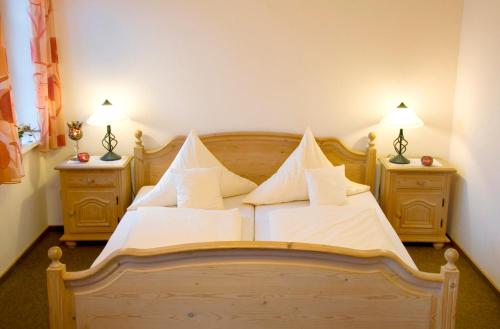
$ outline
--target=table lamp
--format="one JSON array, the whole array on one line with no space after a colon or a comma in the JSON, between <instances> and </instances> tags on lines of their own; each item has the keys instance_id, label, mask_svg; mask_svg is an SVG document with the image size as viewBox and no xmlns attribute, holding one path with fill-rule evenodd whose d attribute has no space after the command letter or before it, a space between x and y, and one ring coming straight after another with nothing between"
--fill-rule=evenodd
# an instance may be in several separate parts
<instances>
[{"instance_id":1,"label":"table lamp","mask_svg":"<svg viewBox=\"0 0 500 329\"><path fill-rule=\"evenodd\" d=\"M423 121L410 109L402 102L396 109L391 110L389 114L381 121L381 124L388 126L395 127L400 129L398 137L393 141L393 145L397 155L388 160L393 163L400 164L408 164L410 161L403 155L406 151L408 142L404 137L403 133L403 129L415 128L423 126Z\"/></svg>"},{"instance_id":2,"label":"table lamp","mask_svg":"<svg viewBox=\"0 0 500 329\"><path fill-rule=\"evenodd\" d=\"M99 158L104 161L112 161L121 159L121 156L113 152L114 149L118 143L117 139L111 131L111 124L116 122L126 120L127 116L112 105L110 101L106 99L102 105L88 118L87 122L89 125L100 126L107 126L107 132L102 141L102 145L108 152Z\"/></svg>"}]
</instances>

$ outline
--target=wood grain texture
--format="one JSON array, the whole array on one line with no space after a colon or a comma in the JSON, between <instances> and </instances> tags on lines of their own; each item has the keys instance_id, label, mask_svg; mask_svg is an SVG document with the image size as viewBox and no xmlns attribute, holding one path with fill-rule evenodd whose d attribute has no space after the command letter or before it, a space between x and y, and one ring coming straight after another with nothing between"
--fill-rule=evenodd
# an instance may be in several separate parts
<instances>
[{"instance_id":1,"label":"wood grain texture","mask_svg":"<svg viewBox=\"0 0 500 329\"><path fill-rule=\"evenodd\" d=\"M454 264L459 255L453 249L445 252L446 263L437 274L421 272L411 268L390 252L378 250L364 251L314 244L275 242L234 241L178 245L152 249L133 249L119 250L95 267L79 272L66 272L65 265L60 263L61 253L58 247L52 247L48 254L52 262L47 271L49 295L51 328L109 328L312 328L334 328L357 329L378 328L453 329L455 313L459 274ZM260 133L230 133L202 136L203 143L231 170L258 183L265 180L277 169L299 143L300 135ZM346 164L347 175L355 181L374 186L376 153L374 141L375 135L370 133L367 153L350 151L336 139L318 139L318 143L333 164ZM173 159L184 141L183 137L177 138L161 149L145 152L141 132L136 133L135 162L135 188L156 183Z\"/></svg>"},{"instance_id":2,"label":"wood grain texture","mask_svg":"<svg viewBox=\"0 0 500 329\"><path fill-rule=\"evenodd\" d=\"M201 140L220 162L230 170L239 175L260 184L276 172L281 165L298 145L302 137L301 135L282 133L246 132L235 132L233 133L223 133L199 136ZM351 150L335 138L316 138L317 142L329 160L335 165L345 164L347 177L356 182L371 186L373 193L375 186L375 167L376 163L375 134L371 132L368 137L368 142L367 152L359 152ZM176 138L163 147L152 150L146 150L142 141L142 131L136 131L136 145L134 151L135 180L134 185L137 192L142 186L156 184L176 156L186 137L182 136Z\"/></svg>"},{"instance_id":3,"label":"wood grain texture","mask_svg":"<svg viewBox=\"0 0 500 329\"><path fill-rule=\"evenodd\" d=\"M49 287L52 305L51 328L302 328L453 328L458 280L458 272L454 264L458 255L454 250L446 250L447 263L438 274L420 272L409 267L388 251L363 251L312 244L272 242L213 242L209 243L182 245L146 250L120 250L97 266L86 271L69 273L59 261L61 255L56 246L49 253L52 263L49 268ZM63 322L69 315L75 315L69 323Z\"/></svg>"},{"instance_id":4,"label":"wood grain texture","mask_svg":"<svg viewBox=\"0 0 500 329\"><path fill-rule=\"evenodd\" d=\"M59 247L51 247L48 252L48 256L51 261L51 263L47 269L47 284L49 313L49 323L51 329L72 329L76 328L74 318L75 318L74 309L74 297L70 290L65 287L64 276L66 272L66 266L60 262L63 253Z\"/></svg>"},{"instance_id":5,"label":"wood grain texture","mask_svg":"<svg viewBox=\"0 0 500 329\"><path fill-rule=\"evenodd\" d=\"M381 158L381 168L380 203L381 207L402 241L415 242L433 242L435 247L439 249L443 247L443 243L449 242L446 233L448 217L448 209L450 202L450 189L452 180L456 171L446 160L438 159L442 166L438 167L413 166L395 165L389 162L388 158Z\"/></svg>"},{"instance_id":6,"label":"wood grain texture","mask_svg":"<svg viewBox=\"0 0 500 329\"><path fill-rule=\"evenodd\" d=\"M71 246L75 246L75 241L88 240L107 240L115 229L119 220L124 214L132 199L131 170L131 157L127 156L114 163L105 164L95 163L90 166L86 164L79 164L64 162L56 167L60 172L61 186L61 195L64 225L64 234L61 239Z\"/></svg>"},{"instance_id":7,"label":"wood grain texture","mask_svg":"<svg viewBox=\"0 0 500 329\"><path fill-rule=\"evenodd\" d=\"M91 169L110 170L114 170L124 168L128 166L131 161L133 157L129 155L123 155L121 159L112 161L104 161L100 160L100 156L94 156L94 155L90 157L89 162L82 163L77 161L69 160L64 161L58 164L55 168L57 170L86 170Z\"/></svg>"}]
</instances>

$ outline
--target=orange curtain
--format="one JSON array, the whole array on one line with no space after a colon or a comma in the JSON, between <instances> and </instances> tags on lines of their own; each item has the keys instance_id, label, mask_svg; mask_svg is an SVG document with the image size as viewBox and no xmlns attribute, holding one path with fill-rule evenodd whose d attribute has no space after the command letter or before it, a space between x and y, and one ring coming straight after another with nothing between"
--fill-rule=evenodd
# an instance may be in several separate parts
<instances>
[{"instance_id":1,"label":"orange curtain","mask_svg":"<svg viewBox=\"0 0 500 329\"><path fill-rule=\"evenodd\" d=\"M11 96L11 88L7 60L6 50L3 35L3 27L1 17L0 18L0 183L18 183L24 174L21 159L21 151L16 124L16 117Z\"/></svg>"},{"instance_id":2,"label":"orange curtain","mask_svg":"<svg viewBox=\"0 0 500 329\"><path fill-rule=\"evenodd\" d=\"M54 32L54 22L52 0L30 0L29 13L31 20L32 28L31 51L32 62L34 66L34 75L36 91L37 95L36 100L36 104L39 114L40 134L40 151L47 151L50 149L58 148L66 145L65 132L65 123L63 113L61 98L61 85L58 67L58 61L57 44Z\"/></svg>"}]
</instances>

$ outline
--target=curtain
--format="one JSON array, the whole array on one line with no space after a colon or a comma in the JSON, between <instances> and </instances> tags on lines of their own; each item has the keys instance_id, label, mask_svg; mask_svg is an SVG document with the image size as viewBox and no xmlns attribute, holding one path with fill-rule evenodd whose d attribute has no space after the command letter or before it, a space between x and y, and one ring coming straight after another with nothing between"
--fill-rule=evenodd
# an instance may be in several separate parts
<instances>
[{"instance_id":1,"label":"curtain","mask_svg":"<svg viewBox=\"0 0 500 329\"><path fill-rule=\"evenodd\" d=\"M4 41L2 20L0 16L0 184L5 183L18 183L24 174L21 159L21 151L16 124L16 117L12 101L6 50Z\"/></svg>"},{"instance_id":2,"label":"curtain","mask_svg":"<svg viewBox=\"0 0 500 329\"><path fill-rule=\"evenodd\" d=\"M39 149L42 151L61 147L66 145L65 126L61 98L61 85L58 67L58 60L57 43L54 34L54 22L52 0L30 0L29 11L32 27L31 52L31 56L34 67L34 76L36 92L36 105L39 113L40 135L40 144Z\"/></svg>"}]
</instances>

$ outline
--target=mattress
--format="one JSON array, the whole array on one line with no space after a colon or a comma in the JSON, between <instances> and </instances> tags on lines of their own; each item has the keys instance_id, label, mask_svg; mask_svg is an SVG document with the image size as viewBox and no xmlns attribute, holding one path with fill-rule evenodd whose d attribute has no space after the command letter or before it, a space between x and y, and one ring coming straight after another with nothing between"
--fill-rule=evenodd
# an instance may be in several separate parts
<instances>
[{"instance_id":1,"label":"mattress","mask_svg":"<svg viewBox=\"0 0 500 329\"><path fill-rule=\"evenodd\" d=\"M101 253L96 259L92 265L94 266L106 259L111 253L123 247L127 239L129 231L138 217L136 209L131 211L127 211L120 221L117 227ZM224 198L224 209L231 209L235 208L239 210L242 222L242 241L250 241L254 240L254 206L248 204L244 204L243 201L245 199L246 195L237 196L228 198ZM140 197L151 190L155 186L144 186L137 193L136 198Z\"/></svg>"},{"instance_id":2,"label":"mattress","mask_svg":"<svg viewBox=\"0 0 500 329\"><path fill-rule=\"evenodd\" d=\"M348 197L347 206L355 208L359 208L374 209L376 217L385 236L388 241L385 241L384 246L391 246L391 248L384 248L380 247L380 249L389 249L402 259L407 264L411 267L417 268L406 249L375 199L369 191ZM276 210L283 209L289 209L307 207L310 203L307 201L298 201L294 202L284 203L279 204L256 206L255 211L255 241L274 241L272 232L270 232L269 218L271 213ZM301 236L305 240L314 241L313 236ZM330 245L335 245L335 243L330 243ZM345 233L350 235L350 232Z\"/></svg>"}]
</instances>

